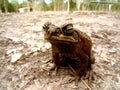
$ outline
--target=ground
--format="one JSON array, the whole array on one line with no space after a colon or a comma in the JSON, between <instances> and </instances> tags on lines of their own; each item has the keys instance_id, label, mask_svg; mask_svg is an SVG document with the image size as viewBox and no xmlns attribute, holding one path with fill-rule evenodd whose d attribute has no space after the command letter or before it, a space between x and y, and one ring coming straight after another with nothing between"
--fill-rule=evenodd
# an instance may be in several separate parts
<instances>
[{"instance_id":1,"label":"ground","mask_svg":"<svg viewBox=\"0 0 120 90\"><path fill-rule=\"evenodd\" d=\"M91 37L93 44L93 50L96 60L94 65L93 66L93 72L97 73L94 76L94 80L92 81L90 86L91 90L120 90L120 13L87 12L74 12L67 14L69 13L63 12L34 12L30 13L20 13L0 14L0 74L0 90L86 90L87 87L84 85L82 81L79 81L78 86L77 88L75 85L74 76L71 75L68 69L65 69L61 68L58 73L60 75L55 76L55 71L53 71L51 77L48 72L48 70L54 65L48 60L52 59L51 54L51 45L45 39L44 41L44 37L42 29L42 25L47 21L49 21L53 23L58 26L68 22L72 22L75 28L76 28L86 33Z\"/></svg>"}]
</instances>

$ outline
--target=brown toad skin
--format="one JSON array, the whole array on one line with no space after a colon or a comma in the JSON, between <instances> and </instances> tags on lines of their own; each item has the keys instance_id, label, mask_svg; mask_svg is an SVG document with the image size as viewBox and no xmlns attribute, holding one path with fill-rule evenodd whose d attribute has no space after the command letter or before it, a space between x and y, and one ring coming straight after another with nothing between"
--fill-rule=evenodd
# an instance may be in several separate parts
<instances>
[{"instance_id":1,"label":"brown toad skin","mask_svg":"<svg viewBox=\"0 0 120 90\"><path fill-rule=\"evenodd\" d=\"M49 41L52 45L52 55L53 61L58 69L59 68L61 67L59 66L65 66L70 65L76 72L80 77L83 76L86 71L91 69L91 63L94 63L94 58L92 56L91 51L92 47L92 43L90 37L88 36L84 33L78 30L74 29L73 35L69 36L64 35L64 34L61 30L61 28L60 28L56 30L56 27L53 26L52 29L53 29L52 32L50 32L51 28L50 29L51 25L50 23L48 24L49 23L45 24L47 27L48 28L44 28L45 33L44 35L45 39ZM54 33L55 32L57 33Z\"/></svg>"}]
</instances>

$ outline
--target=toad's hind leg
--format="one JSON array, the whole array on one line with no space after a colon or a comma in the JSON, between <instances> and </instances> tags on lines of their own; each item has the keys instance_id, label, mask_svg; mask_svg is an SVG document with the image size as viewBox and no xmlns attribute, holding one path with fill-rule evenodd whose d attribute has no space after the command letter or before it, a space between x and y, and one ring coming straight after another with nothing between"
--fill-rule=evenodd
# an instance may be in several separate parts
<instances>
[{"instance_id":1,"label":"toad's hind leg","mask_svg":"<svg viewBox=\"0 0 120 90\"><path fill-rule=\"evenodd\" d=\"M91 62L90 64L89 62L88 67L86 74L84 78L87 79L88 79L88 83L91 84L94 79L94 75L93 77L94 73L94 72L92 68L93 68Z\"/></svg>"},{"instance_id":2,"label":"toad's hind leg","mask_svg":"<svg viewBox=\"0 0 120 90\"><path fill-rule=\"evenodd\" d=\"M80 77L72 67L71 65L68 65L72 72L75 77L75 85L78 86L78 83L80 79Z\"/></svg>"},{"instance_id":3,"label":"toad's hind leg","mask_svg":"<svg viewBox=\"0 0 120 90\"><path fill-rule=\"evenodd\" d=\"M90 56L90 60L91 64L94 64L95 62L95 58L93 54L93 51L91 49Z\"/></svg>"}]
</instances>

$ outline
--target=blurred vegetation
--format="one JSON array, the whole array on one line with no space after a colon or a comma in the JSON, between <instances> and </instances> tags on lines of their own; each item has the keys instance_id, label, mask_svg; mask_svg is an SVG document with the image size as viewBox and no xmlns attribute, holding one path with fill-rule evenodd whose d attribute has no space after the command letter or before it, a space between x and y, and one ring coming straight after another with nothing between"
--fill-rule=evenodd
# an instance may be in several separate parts
<instances>
[{"instance_id":1,"label":"blurred vegetation","mask_svg":"<svg viewBox=\"0 0 120 90\"><path fill-rule=\"evenodd\" d=\"M120 10L120 0L50 0L50 3L46 3L45 0L23 0L23 3L20 3L19 5L18 0L11 0L11 2L8 2L8 0L0 0L0 11L5 13L8 12L18 12L20 8L27 9L27 11L69 11L67 12L72 11L84 11L82 10L89 11L114 11L119 12Z\"/></svg>"}]
</instances>

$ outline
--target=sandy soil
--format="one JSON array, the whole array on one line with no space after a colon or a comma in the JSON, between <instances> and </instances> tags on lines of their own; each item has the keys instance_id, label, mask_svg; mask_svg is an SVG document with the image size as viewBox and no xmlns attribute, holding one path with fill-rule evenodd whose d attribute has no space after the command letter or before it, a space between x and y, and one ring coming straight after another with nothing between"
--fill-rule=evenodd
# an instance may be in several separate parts
<instances>
[{"instance_id":1,"label":"sandy soil","mask_svg":"<svg viewBox=\"0 0 120 90\"><path fill-rule=\"evenodd\" d=\"M0 17L0 74L0 90L87 90L87 87L82 83L84 82L79 81L78 86L77 88L75 85L74 76L71 75L68 69L64 69L62 68L58 71L59 75L55 76L55 71L53 71L51 76L49 76L48 69L52 67L53 65L51 62L47 63L46 62L50 60L52 58L51 55L51 46L48 42L44 40L44 37L42 29L42 25L47 21L49 21L59 26L63 24L68 22L72 22L74 25L74 27L88 34L91 38L93 42L93 50L95 55L96 61L94 65L93 66L93 70L96 74L90 86L92 90L120 90L120 14L118 13L107 13L85 12L75 12L68 14L64 12L46 12L48 13L40 12L34 12L36 13L9 14L5 14L7 15L1 14Z\"/></svg>"}]
</instances>

